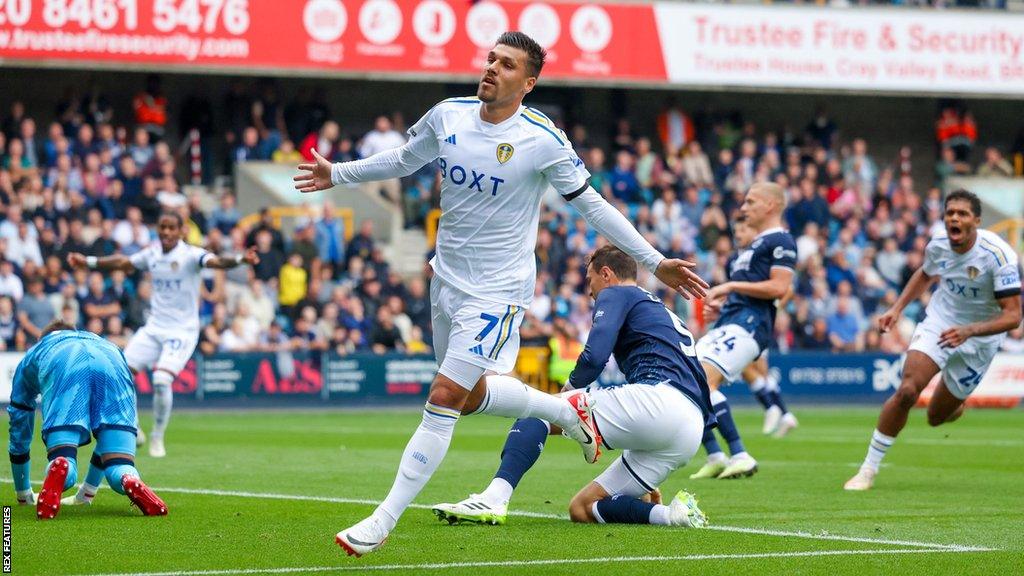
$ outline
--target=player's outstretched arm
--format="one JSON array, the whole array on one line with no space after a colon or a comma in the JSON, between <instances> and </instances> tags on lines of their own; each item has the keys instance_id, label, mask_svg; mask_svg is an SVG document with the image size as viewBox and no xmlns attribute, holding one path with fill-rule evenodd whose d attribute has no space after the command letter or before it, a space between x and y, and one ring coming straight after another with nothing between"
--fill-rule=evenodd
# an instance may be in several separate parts
<instances>
[{"instance_id":1,"label":"player's outstretched arm","mask_svg":"<svg viewBox=\"0 0 1024 576\"><path fill-rule=\"evenodd\" d=\"M577 389L585 387L595 381L604 369L612 353L620 330L630 309L611 290L604 290L599 294L594 306L594 321L583 351L577 360L576 364L567 381L566 388Z\"/></svg>"},{"instance_id":2,"label":"player's outstretched arm","mask_svg":"<svg viewBox=\"0 0 1024 576\"><path fill-rule=\"evenodd\" d=\"M940 346L954 348L958 346L971 337L978 337L1004 333L1014 329L1021 324L1022 314L1020 296L1019 292L1012 295L997 299L1001 310L997 315L986 321L960 326L951 327L942 333L938 342Z\"/></svg>"},{"instance_id":3,"label":"player's outstretched arm","mask_svg":"<svg viewBox=\"0 0 1024 576\"><path fill-rule=\"evenodd\" d=\"M300 173L293 178L296 190L305 193L327 190L337 184L379 181L408 176L418 170L436 157L436 152L432 152L431 145L425 138L415 138L401 147L379 153L364 159L333 164L313 149L314 163L301 163L298 167ZM436 141L432 145L436 150Z\"/></svg>"},{"instance_id":4,"label":"player's outstretched arm","mask_svg":"<svg viewBox=\"0 0 1024 576\"><path fill-rule=\"evenodd\" d=\"M250 247L244 254L240 254L233 257L225 257L215 256L208 258L204 261L204 267L214 269L229 269L234 268L244 263L253 266L259 263L259 257L255 247Z\"/></svg>"},{"instance_id":5,"label":"player's outstretched arm","mask_svg":"<svg viewBox=\"0 0 1024 576\"><path fill-rule=\"evenodd\" d=\"M891 308L881 315L878 320L878 328L880 332L885 333L892 329L898 320L902 312L910 302L917 300L931 284L934 280L934 278L925 273L923 268L919 268L912 276L896 301Z\"/></svg>"},{"instance_id":6,"label":"player's outstretched arm","mask_svg":"<svg viewBox=\"0 0 1024 576\"><path fill-rule=\"evenodd\" d=\"M129 273L134 271L135 269L129 258L126 256L118 254L104 257L86 256L80 253L69 253L67 257L67 264L73 268L83 268L94 269L103 271L122 270Z\"/></svg>"},{"instance_id":7,"label":"player's outstretched arm","mask_svg":"<svg viewBox=\"0 0 1024 576\"><path fill-rule=\"evenodd\" d=\"M695 264L684 260L676 259L667 259L646 240L624 216L587 184L578 191L563 197L581 213L588 224L658 277L661 281L687 299L691 297L703 298L709 285L694 272Z\"/></svg>"}]
</instances>

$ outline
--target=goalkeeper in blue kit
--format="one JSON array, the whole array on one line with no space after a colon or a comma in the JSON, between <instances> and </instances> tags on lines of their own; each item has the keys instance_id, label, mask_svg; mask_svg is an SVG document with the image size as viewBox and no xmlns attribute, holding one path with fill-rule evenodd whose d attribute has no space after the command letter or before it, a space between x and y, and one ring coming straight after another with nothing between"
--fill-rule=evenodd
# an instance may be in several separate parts
<instances>
[{"instance_id":1,"label":"goalkeeper in blue kit","mask_svg":"<svg viewBox=\"0 0 1024 576\"><path fill-rule=\"evenodd\" d=\"M77 478L77 451L95 436L97 444L90 462L89 471L78 497L80 502L89 502L105 476L113 491L126 495L145 515L164 515L168 512L165 503L143 483L134 464L136 429L136 402L132 376L122 353L116 346L92 333L75 330L73 326L58 320L46 327L39 342L31 348L16 369L8 411L10 415L9 451L15 488L19 503L25 505L36 504L38 519L52 519L60 510L62 493L75 485ZM30 448L35 425L37 399L41 394L42 436L49 462L42 487L37 497L32 491L30 481Z\"/></svg>"}]
</instances>

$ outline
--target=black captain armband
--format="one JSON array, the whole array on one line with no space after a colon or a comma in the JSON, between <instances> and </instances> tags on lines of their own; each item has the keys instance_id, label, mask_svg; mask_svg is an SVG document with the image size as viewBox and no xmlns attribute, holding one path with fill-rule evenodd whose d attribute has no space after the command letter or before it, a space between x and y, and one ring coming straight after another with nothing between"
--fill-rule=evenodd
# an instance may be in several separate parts
<instances>
[{"instance_id":1,"label":"black captain armband","mask_svg":"<svg viewBox=\"0 0 1024 576\"><path fill-rule=\"evenodd\" d=\"M35 412L34 408L28 406L19 402L11 401L10 406L14 408L22 411L31 412Z\"/></svg>"},{"instance_id":2,"label":"black captain armband","mask_svg":"<svg viewBox=\"0 0 1024 576\"><path fill-rule=\"evenodd\" d=\"M1022 291L1021 287L1014 288L996 291L994 293L994 298L999 299L1021 295Z\"/></svg>"},{"instance_id":3,"label":"black captain armband","mask_svg":"<svg viewBox=\"0 0 1024 576\"><path fill-rule=\"evenodd\" d=\"M27 452L22 454L9 453L10 463L17 465L23 464L29 462L31 453Z\"/></svg>"},{"instance_id":4,"label":"black captain armband","mask_svg":"<svg viewBox=\"0 0 1024 576\"><path fill-rule=\"evenodd\" d=\"M565 201L571 201L578 197L586 191L589 187L589 183L585 183L582 187L575 191L568 194L561 195Z\"/></svg>"}]
</instances>

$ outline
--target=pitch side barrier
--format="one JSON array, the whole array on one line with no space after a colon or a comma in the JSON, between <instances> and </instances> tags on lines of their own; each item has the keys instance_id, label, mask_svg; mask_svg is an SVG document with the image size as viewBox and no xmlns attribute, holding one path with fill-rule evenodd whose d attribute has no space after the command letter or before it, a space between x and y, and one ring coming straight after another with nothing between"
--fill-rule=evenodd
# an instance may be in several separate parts
<instances>
[{"instance_id":1,"label":"pitch side barrier","mask_svg":"<svg viewBox=\"0 0 1024 576\"><path fill-rule=\"evenodd\" d=\"M307 405L357 406L420 403L424 401L438 366L432 356L357 354L340 356L332 352L248 352L195 356L174 382L176 402L197 406L251 406L265 407ZM902 357L890 354L841 354L799 352L786 354L775 353L770 358L771 369L777 372L788 402L824 404L877 404L886 400L899 385L902 371ZM975 405L1016 407L1024 395L1024 354L999 353L971 399ZM538 388L550 390L558 386L547 379L546 348L523 348L517 368L521 379ZM23 353L1 353L0 358L0 403L9 401L11 378ZM745 384L734 383L726 390L731 400L753 400ZM150 374L137 375L136 382L141 397L145 399L152 394ZM621 374L611 366L601 377L601 385L622 384ZM926 400L930 395L930 387L922 397Z\"/></svg>"}]
</instances>

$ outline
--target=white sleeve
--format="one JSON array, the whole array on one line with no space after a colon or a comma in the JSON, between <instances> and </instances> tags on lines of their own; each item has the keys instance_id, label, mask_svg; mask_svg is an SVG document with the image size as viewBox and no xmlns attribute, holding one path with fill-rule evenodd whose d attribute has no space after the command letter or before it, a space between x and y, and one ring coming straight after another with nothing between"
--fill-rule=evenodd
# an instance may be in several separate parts
<instances>
[{"instance_id":1,"label":"white sleeve","mask_svg":"<svg viewBox=\"0 0 1024 576\"><path fill-rule=\"evenodd\" d=\"M654 272L665 257L649 243L624 216L588 185L584 191L568 200L583 216L590 226L650 271Z\"/></svg>"},{"instance_id":2,"label":"white sleeve","mask_svg":"<svg viewBox=\"0 0 1024 576\"><path fill-rule=\"evenodd\" d=\"M433 125L436 106L429 111L409 130L410 140L400 147L382 152L361 160L332 164L332 184L371 182L407 176L438 157L439 151L438 139Z\"/></svg>"},{"instance_id":3,"label":"white sleeve","mask_svg":"<svg viewBox=\"0 0 1024 576\"><path fill-rule=\"evenodd\" d=\"M1021 294L1021 279L1017 261L1013 260L998 268L993 274L993 290L996 298L1002 298Z\"/></svg>"},{"instance_id":4,"label":"white sleeve","mask_svg":"<svg viewBox=\"0 0 1024 576\"><path fill-rule=\"evenodd\" d=\"M931 277L938 275L940 271L938 260L942 252L941 248L934 239L926 246L922 268L924 273Z\"/></svg>"},{"instance_id":5,"label":"white sleeve","mask_svg":"<svg viewBox=\"0 0 1024 576\"><path fill-rule=\"evenodd\" d=\"M563 196L568 196L583 189L587 184L591 175L582 161L574 151L563 133L555 134L554 129L541 127L552 135L538 135L538 168L553 188Z\"/></svg>"},{"instance_id":6,"label":"white sleeve","mask_svg":"<svg viewBox=\"0 0 1024 576\"><path fill-rule=\"evenodd\" d=\"M129 257L129 261L136 270L143 271L149 270L151 260L152 250L147 247L137 252Z\"/></svg>"},{"instance_id":7,"label":"white sleeve","mask_svg":"<svg viewBox=\"0 0 1024 576\"><path fill-rule=\"evenodd\" d=\"M194 267L195 270L201 270L209 259L215 255L204 249L199 247L193 247L192 251L192 255Z\"/></svg>"}]
</instances>

